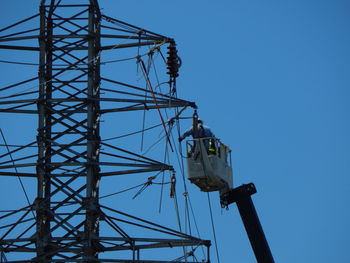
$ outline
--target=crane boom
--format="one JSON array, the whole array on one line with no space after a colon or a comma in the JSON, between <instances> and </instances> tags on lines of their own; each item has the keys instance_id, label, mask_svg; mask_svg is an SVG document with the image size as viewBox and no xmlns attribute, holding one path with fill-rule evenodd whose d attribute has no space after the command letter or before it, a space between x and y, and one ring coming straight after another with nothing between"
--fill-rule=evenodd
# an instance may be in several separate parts
<instances>
[{"instance_id":1,"label":"crane boom","mask_svg":"<svg viewBox=\"0 0 350 263\"><path fill-rule=\"evenodd\" d=\"M232 189L224 194L220 198L222 206L227 207L229 204L236 203L241 217L249 239L251 245L258 263L274 263L274 260L263 230L258 216L253 202L250 196L257 192L254 183L250 183L248 184L244 184L238 187Z\"/></svg>"}]
</instances>

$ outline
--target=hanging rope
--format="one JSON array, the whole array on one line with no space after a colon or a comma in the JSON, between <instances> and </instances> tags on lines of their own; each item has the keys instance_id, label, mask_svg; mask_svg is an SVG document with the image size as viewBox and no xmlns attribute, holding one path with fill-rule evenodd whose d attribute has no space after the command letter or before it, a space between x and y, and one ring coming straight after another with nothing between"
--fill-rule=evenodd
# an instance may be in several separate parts
<instances>
[{"instance_id":1,"label":"hanging rope","mask_svg":"<svg viewBox=\"0 0 350 263\"><path fill-rule=\"evenodd\" d=\"M185 198L185 218L187 218L187 221L189 229L189 232L192 236L192 231L190 222L191 220L190 213L192 217L195 227L196 232L199 238L201 238L201 234L200 234L198 226L197 221L191 202L190 194L189 194L187 186L187 181L185 177L185 171L184 158L182 150L181 143L180 141L179 145L179 149L176 148L176 156L179 164L183 182L183 185L185 192L183 193ZM184 111L184 108L177 113L176 123L177 129L177 136L180 137L180 131L181 129L179 119L180 114ZM204 249L201 245L201 250L204 258L206 258ZM172 137L175 147L176 147L176 143L174 142L174 138ZM191 119L194 117L188 117Z\"/></svg>"},{"instance_id":2,"label":"hanging rope","mask_svg":"<svg viewBox=\"0 0 350 263\"><path fill-rule=\"evenodd\" d=\"M109 138L101 140L102 141L106 141L118 139L126 137L140 133L162 126L162 124L158 124L153 126L152 126L148 128L147 128L134 132L119 136Z\"/></svg>"},{"instance_id":3,"label":"hanging rope","mask_svg":"<svg viewBox=\"0 0 350 263\"><path fill-rule=\"evenodd\" d=\"M148 86L149 86L151 93L159 114L167 139L172 150L173 152L172 146L170 141L169 136L167 132L164 120L159 107L158 102L155 96L151 83L147 74L146 66L145 65L142 59L139 59L139 63L141 63L141 67Z\"/></svg>"},{"instance_id":4,"label":"hanging rope","mask_svg":"<svg viewBox=\"0 0 350 263\"><path fill-rule=\"evenodd\" d=\"M208 205L209 203L210 214L211 224L214 238L216 254L218 262L220 263L220 259L219 255L218 244L216 236L216 232L214 222L212 213L212 209L211 205L210 196L208 192L207 191Z\"/></svg>"},{"instance_id":5,"label":"hanging rope","mask_svg":"<svg viewBox=\"0 0 350 263\"><path fill-rule=\"evenodd\" d=\"M151 181L153 180L157 177L156 176L152 176L148 178L146 183L143 184L141 189L139 189L139 191L134 195L132 199L134 199L144 191L148 186L152 185L153 182Z\"/></svg>"},{"instance_id":6,"label":"hanging rope","mask_svg":"<svg viewBox=\"0 0 350 263\"><path fill-rule=\"evenodd\" d=\"M126 192L132 190L141 186L145 184L143 183L123 190L113 193L98 197L100 198L98 199L101 199L112 196Z\"/></svg>"}]
</instances>

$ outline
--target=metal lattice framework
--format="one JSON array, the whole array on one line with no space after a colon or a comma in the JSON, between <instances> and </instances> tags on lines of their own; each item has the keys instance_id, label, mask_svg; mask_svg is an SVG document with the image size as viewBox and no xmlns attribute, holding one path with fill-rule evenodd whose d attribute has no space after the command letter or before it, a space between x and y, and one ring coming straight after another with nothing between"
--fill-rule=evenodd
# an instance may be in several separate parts
<instances>
[{"instance_id":1,"label":"metal lattice framework","mask_svg":"<svg viewBox=\"0 0 350 263\"><path fill-rule=\"evenodd\" d=\"M22 253L26 259L17 260L15 256L12 262L169 262L150 259L142 260L140 250L172 247L190 247L175 262L187 261L197 247L204 245L209 248L210 242L183 233L122 212L100 204L99 197L99 184L103 177L127 174L171 170L172 166L102 141L100 133L100 121L102 115L129 111L158 110L181 107L178 116L188 106L195 107L194 103L176 98L174 89L176 74L170 74L170 92L166 94L153 90L150 84L143 88L100 75L101 55L103 51L148 47L148 54L159 51L162 46L168 44L174 47L174 40L106 16L100 13L97 0L82 1L73 4L69 1L53 0L46 2L42 0L40 7L40 13L4 29L0 32L15 28L28 21L39 18L40 24L39 28L6 34L0 37L0 49L33 51L39 54L39 76L0 89L1 92L10 91L33 82L39 82L39 90L11 94L0 99L0 113L31 114L38 116L37 140L11 150L1 156L0 170L0 176L15 176L37 178L37 197L34 202L26 207L12 211L0 216L0 233L1 257L5 261L4 252L11 261L11 255ZM12 155L34 146L38 148L38 153L12 159ZM130 226L140 229L142 238L129 235L123 226ZM130 259L119 259L115 251L131 251ZM144 73L148 72L140 54L136 59ZM20 42L38 40L39 46L16 44ZM107 83L111 88L103 88L103 83ZM144 233L149 233L149 237L143 237ZM160 234L164 235L168 238L159 238ZM161 120L164 127L168 124Z\"/></svg>"}]
</instances>

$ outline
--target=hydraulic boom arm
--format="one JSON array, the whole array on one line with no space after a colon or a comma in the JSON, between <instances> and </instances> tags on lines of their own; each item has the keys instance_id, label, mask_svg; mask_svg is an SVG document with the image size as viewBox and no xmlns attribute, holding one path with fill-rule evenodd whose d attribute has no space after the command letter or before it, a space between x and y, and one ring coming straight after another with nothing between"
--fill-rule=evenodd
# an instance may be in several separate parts
<instances>
[{"instance_id":1,"label":"hydraulic boom arm","mask_svg":"<svg viewBox=\"0 0 350 263\"><path fill-rule=\"evenodd\" d=\"M221 206L227 206L235 202L236 203L241 217L248 236L253 250L258 263L275 263L267 241L266 239L251 197L251 195L256 193L256 189L253 183L249 183L230 190L226 193L221 196Z\"/></svg>"}]
</instances>

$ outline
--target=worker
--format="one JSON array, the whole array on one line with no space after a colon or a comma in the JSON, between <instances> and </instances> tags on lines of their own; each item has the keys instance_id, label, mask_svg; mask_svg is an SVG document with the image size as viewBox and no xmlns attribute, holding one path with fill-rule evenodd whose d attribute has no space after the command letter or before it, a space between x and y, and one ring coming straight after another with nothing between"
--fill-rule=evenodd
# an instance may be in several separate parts
<instances>
[{"instance_id":1,"label":"worker","mask_svg":"<svg viewBox=\"0 0 350 263\"><path fill-rule=\"evenodd\" d=\"M193 126L184 132L182 136L179 137L179 142L180 142L185 138L191 135L194 138L192 139L208 138L208 139L204 139L203 142L205 146L208 151L208 154L214 154L216 153L216 149L215 144L213 139L210 139L215 137L214 133L211 131L209 127L204 125L202 119L198 119L197 122L197 130L196 128L195 130Z\"/></svg>"}]
</instances>

